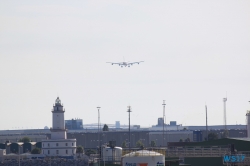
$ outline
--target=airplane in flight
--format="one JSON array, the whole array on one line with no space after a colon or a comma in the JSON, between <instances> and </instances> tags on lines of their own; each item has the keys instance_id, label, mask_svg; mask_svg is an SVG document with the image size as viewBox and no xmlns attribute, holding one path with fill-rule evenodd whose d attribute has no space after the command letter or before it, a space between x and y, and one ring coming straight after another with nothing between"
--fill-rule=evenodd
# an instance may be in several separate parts
<instances>
[{"instance_id":1,"label":"airplane in flight","mask_svg":"<svg viewBox=\"0 0 250 166\"><path fill-rule=\"evenodd\" d=\"M123 67L123 66L126 67L128 66L129 67L133 65L134 64L138 64L142 62L145 62L143 61L140 61L136 62L108 62L106 63L111 63L112 65L115 64L120 66Z\"/></svg>"}]
</instances>

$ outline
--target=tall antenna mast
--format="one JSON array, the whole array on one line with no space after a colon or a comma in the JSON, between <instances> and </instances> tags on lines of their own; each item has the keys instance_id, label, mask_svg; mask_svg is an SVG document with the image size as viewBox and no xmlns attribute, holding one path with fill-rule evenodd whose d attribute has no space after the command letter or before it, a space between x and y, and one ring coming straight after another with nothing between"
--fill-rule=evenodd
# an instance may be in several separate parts
<instances>
[{"instance_id":1,"label":"tall antenna mast","mask_svg":"<svg viewBox=\"0 0 250 166\"><path fill-rule=\"evenodd\" d=\"M163 142L162 146L164 146L164 133L165 119L165 107L166 103L165 105L165 100L163 100L163 105L162 103L163 107Z\"/></svg>"},{"instance_id":2,"label":"tall antenna mast","mask_svg":"<svg viewBox=\"0 0 250 166\"><path fill-rule=\"evenodd\" d=\"M206 136L208 142L208 129L207 116L207 105L205 105L206 115Z\"/></svg>"},{"instance_id":3,"label":"tall antenna mast","mask_svg":"<svg viewBox=\"0 0 250 166\"><path fill-rule=\"evenodd\" d=\"M227 130L226 115L226 104L227 98L223 98L224 106L224 130Z\"/></svg>"},{"instance_id":4,"label":"tall antenna mast","mask_svg":"<svg viewBox=\"0 0 250 166\"><path fill-rule=\"evenodd\" d=\"M100 108L102 108L98 106L97 108L98 110L98 150L99 158L101 157L100 154L99 150L101 149L100 138ZM99 160L99 166L100 166L100 159Z\"/></svg>"}]
</instances>

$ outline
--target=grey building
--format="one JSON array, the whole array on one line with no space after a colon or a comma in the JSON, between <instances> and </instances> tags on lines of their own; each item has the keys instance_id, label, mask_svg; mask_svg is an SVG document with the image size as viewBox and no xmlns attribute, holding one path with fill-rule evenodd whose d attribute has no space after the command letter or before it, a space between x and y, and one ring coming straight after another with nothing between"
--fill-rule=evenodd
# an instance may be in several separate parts
<instances>
[{"instance_id":1,"label":"grey building","mask_svg":"<svg viewBox=\"0 0 250 166\"><path fill-rule=\"evenodd\" d=\"M83 124L82 119L73 119L69 120L65 120L65 128L69 130L82 129L83 129Z\"/></svg>"}]
</instances>

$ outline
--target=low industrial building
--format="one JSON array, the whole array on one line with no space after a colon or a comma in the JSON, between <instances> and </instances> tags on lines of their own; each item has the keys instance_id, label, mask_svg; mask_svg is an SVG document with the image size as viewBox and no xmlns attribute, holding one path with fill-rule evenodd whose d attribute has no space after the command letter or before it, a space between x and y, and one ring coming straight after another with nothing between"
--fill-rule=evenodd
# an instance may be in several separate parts
<instances>
[{"instance_id":1,"label":"low industrial building","mask_svg":"<svg viewBox=\"0 0 250 166\"><path fill-rule=\"evenodd\" d=\"M65 120L65 128L68 130L76 130L83 129L83 120L81 119L73 119L69 120Z\"/></svg>"},{"instance_id":2,"label":"low industrial building","mask_svg":"<svg viewBox=\"0 0 250 166\"><path fill-rule=\"evenodd\" d=\"M250 139L248 138L241 139L233 138L225 138L223 139L219 139L210 141L198 142L173 142L168 144L168 148L166 152L166 159L171 158L176 158L182 163L188 164L192 166L211 166L211 165L215 166L232 165L230 164L241 166L250 165Z\"/></svg>"}]
</instances>

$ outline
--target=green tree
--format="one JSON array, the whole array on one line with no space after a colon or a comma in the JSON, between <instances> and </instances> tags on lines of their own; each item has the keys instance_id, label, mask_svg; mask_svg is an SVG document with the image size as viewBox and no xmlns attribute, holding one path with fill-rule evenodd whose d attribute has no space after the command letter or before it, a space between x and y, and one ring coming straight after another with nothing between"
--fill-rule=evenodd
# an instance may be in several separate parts
<instances>
[{"instance_id":1,"label":"green tree","mask_svg":"<svg viewBox=\"0 0 250 166\"><path fill-rule=\"evenodd\" d=\"M122 146L122 148L126 148L127 146L126 141L123 141Z\"/></svg>"},{"instance_id":2,"label":"green tree","mask_svg":"<svg viewBox=\"0 0 250 166\"><path fill-rule=\"evenodd\" d=\"M89 154L96 154L96 151L92 149L87 149L89 150L86 150L85 154L89 156L91 155Z\"/></svg>"},{"instance_id":3,"label":"green tree","mask_svg":"<svg viewBox=\"0 0 250 166\"><path fill-rule=\"evenodd\" d=\"M103 129L103 131L109 131L109 128L107 124L104 124Z\"/></svg>"},{"instance_id":4,"label":"green tree","mask_svg":"<svg viewBox=\"0 0 250 166\"><path fill-rule=\"evenodd\" d=\"M214 140L218 139L218 137L217 133L213 132L211 133L209 133L208 136L208 140Z\"/></svg>"},{"instance_id":5,"label":"green tree","mask_svg":"<svg viewBox=\"0 0 250 166\"><path fill-rule=\"evenodd\" d=\"M144 146L144 145L141 140L138 140L136 143L136 147L138 148L142 148L143 150Z\"/></svg>"},{"instance_id":6,"label":"green tree","mask_svg":"<svg viewBox=\"0 0 250 166\"><path fill-rule=\"evenodd\" d=\"M31 152L31 154L40 154L41 153L41 149L36 147L37 148L34 148Z\"/></svg>"},{"instance_id":7,"label":"green tree","mask_svg":"<svg viewBox=\"0 0 250 166\"><path fill-rule=\"evenodd\" d=\"M185 141L186 142L190 142L190 138L186 138Z\"/></svg>"},{"instance_id":8,"label":"green tree","mask_svg":"<svg viewBox=\"0 0 250 166\"><path fill-rule=\"evenodd\" d=\"M28 137L24 137L18 141L21 142L26 143L31 142L31 139Z\"/></svg>"},{"instance_id":9,"label":"green tree","mask_svg":"<svg viewBox=\"0 0 250 166\"><path fill-rule=\"evenodd\" d=\"M78 152L78 156L79 158L81 153L82 155L84 151L84 148L81 146L77 146L76 151L77 154Z\"/></svg>"},{"instance_id":10,"label":"green tree","mask_svg":"<svg viewBox=\"0 0 250 166\"><path fill-rule=\"evenodd\" d=\"M183 142L183 139L180 139L179 142Z\"/></svg>"},{"instance_id":11,"label":"green tree","mask_svg":"<svg viewBox=\"0 0 250 166\"><path fill-rule=\"evenodd\" d=\"M156 146L156 142L154 140L152 141L151 141L150 145L151 147L155 147Z\"/></svg>"}]
</instances>

